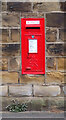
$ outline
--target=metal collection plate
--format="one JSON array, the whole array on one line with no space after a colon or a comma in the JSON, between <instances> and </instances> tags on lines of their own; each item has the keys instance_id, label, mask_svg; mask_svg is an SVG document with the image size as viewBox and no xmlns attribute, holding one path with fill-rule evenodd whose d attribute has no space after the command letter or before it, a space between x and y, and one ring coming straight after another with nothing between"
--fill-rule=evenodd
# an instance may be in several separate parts
<instances>
[{"instance_id":1,"label":"metal collection plate","mask_svg":"<svg viewBox=\"0 0 66 120\"><path fill-rule=\"evenodd\" d=\"M37 39L29 39L29 53L37 53Z\"/></svg>"}]
</instances>

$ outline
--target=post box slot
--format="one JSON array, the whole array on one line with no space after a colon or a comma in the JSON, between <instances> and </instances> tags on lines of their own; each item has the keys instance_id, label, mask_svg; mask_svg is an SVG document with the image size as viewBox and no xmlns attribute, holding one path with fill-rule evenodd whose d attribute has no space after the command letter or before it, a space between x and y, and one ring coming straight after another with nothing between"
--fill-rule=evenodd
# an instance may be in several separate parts
<instances>
[{"instance_id":1,"label":"post box slot","mask_svg":"<svg viewBox=\"0 0 66 120\"><path fill-rule=\"evenodd\" d=\"M40 29L40 27L26 27L26 29Z\"/></svg>"}]
</instances>

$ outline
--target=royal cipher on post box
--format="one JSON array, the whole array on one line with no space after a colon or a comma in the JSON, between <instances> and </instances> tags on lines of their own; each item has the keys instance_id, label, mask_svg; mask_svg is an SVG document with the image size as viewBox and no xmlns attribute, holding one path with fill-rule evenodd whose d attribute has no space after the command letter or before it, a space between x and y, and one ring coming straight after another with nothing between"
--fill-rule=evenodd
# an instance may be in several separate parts
<instances>
[{"instance_id":1,"label":"royal cipher on post box","mask_svg":"<svg viewBox=\"0 0 66 120\"><path fill-rule=\"evenodd\" d=\"M45 19L43 18L21 18L21 64L22 62L21 66L22 70L22 74L45 74Z\"/></svg>"}]
</instances>

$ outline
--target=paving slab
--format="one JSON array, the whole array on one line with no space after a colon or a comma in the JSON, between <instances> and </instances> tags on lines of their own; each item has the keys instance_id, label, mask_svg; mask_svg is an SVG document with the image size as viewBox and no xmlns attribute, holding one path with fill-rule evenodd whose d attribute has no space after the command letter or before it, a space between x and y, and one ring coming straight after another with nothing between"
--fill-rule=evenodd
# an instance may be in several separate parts
<instances>
[{"instance_id":1,"label":"paving slab","mask_svg":"<svg viewBox=\"0 0 66 120\"><path fill-rule=\"evenodd\" d=\"M28 118L32 118L30 119L35 118L62 118L63 120L64 116L64 112L57 113L48 111L47 113L47 111L43 112L44 111L37 111L39 112L35 111L28 111L26 112L16 113L4 112L2 113L2 117L5 118L26 118L24 119ZM1 116L1 112L0 114Z\"/></svg>"}]
</instances>

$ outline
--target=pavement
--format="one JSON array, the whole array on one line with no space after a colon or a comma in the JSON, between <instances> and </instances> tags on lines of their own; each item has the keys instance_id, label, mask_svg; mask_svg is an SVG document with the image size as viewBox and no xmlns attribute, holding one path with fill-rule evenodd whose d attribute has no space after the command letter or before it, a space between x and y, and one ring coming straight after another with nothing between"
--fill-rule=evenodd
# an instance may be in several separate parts
<instances>
[{"instance_id":1,"label":"pavement","mask_svg":"<svg viewBox=\"0 0 66 120\"><path fill-rule=\"evenodd\" d=\"M65 113L63 112L58 113L47 111L49 112L45 111L47 112L43 111L45 112L41 111L29 111L25 112L16 113L10 112L5 112L1 113L0 111L0 117L2 117L1 120L62 120L66 120L66 119L64 119L65 117Z\"/></svg>"}]
</instances>

